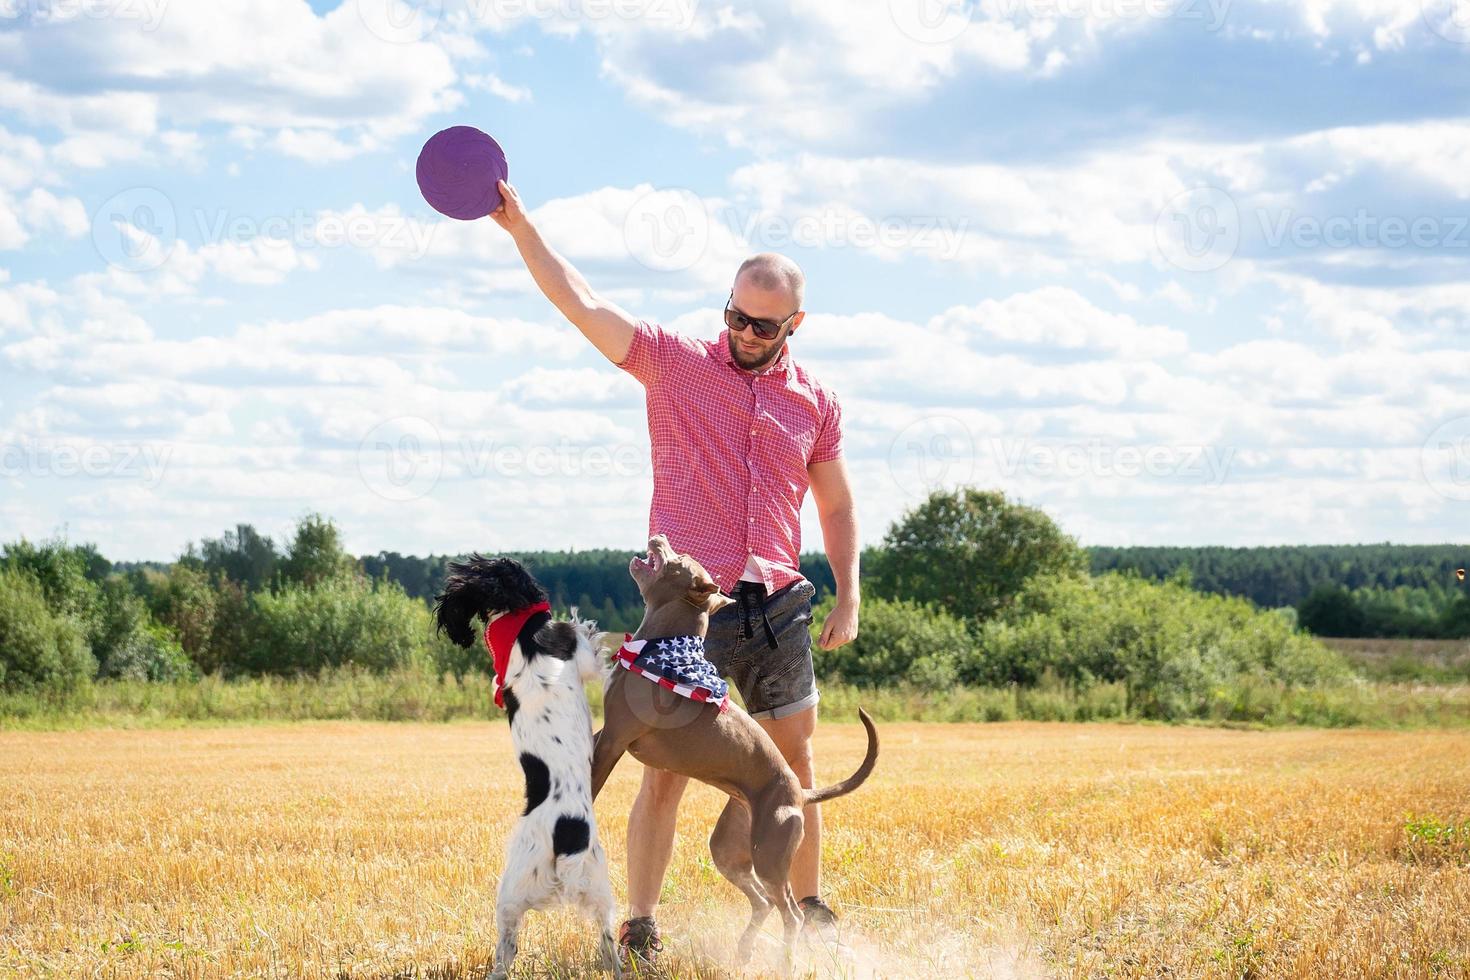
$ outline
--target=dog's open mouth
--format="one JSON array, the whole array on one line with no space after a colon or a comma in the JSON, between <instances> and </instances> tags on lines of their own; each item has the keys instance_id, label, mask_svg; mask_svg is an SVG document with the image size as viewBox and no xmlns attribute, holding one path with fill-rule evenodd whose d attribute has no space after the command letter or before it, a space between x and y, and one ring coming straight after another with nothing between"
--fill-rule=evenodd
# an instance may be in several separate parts
<instances>
[{"instance_id":1,"label":"dog's open mouth","mask_svg":"<svg viewBox=\"0 0 1470 980\"><path fill-rule=\"evenodd\" d=\"M646 556L635 556L630 563L630 567L635 567L640 571L656 575L661 570L665 563L663 556L651 545L646 552Z\"/></svg>"}]
</instances>

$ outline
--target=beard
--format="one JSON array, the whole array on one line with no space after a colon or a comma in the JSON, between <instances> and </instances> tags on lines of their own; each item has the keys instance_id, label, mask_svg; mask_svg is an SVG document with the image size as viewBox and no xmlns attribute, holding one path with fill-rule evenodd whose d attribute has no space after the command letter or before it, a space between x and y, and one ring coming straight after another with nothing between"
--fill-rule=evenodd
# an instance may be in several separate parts
<instances>
[{"instance_id":1,"label":"beard","mask_svg":"<svg viewBox=\"0 0 1470 980\"><path fill-rule=\"evenodd\" d=\"M747 354L740 349L734 332L730 331L727 335L727 342L732 360L742 369L757 371L764 369L778 358L784 348L789 329L789 327L772 346L765 353L754 355Z\"/></svg>"}]
</instances>

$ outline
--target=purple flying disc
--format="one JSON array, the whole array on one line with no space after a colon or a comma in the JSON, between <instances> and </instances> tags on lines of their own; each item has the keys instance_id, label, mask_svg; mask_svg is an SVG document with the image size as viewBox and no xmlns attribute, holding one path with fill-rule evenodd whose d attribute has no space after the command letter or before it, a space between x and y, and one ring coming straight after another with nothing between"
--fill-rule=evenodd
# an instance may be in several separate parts
<instances>
[{"instance_id":1,"label":"purple flying disc","mask_svg":"<svg viewBox=\"0 0 1470 980\"><path fill-rule=\"evenodd\" d=\"M496 182L509 176L505 153L492 137L471 126L456 126L438 132L426 142L417 160L416 178L423 197L434 209L449 217L461 220L474 220L488 215L503 203Z\"/></svg>"}]
</instances>

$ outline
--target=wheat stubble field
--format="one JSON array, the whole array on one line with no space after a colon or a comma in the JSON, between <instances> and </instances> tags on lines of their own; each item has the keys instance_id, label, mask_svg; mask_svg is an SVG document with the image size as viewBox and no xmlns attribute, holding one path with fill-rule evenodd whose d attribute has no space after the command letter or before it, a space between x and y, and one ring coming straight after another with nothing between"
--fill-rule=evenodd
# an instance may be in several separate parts
<instances>
[{"instance_id":1,"label":"wheat stubble field","mask_svg":"<svg viewBox=\"0 0 1470 980\"><path fill-rule=\"evenodd\" d=\"M827 805L826 890L850 928L847 952L804 951L799 968L814 976L1183 977L1470 976L1470 844L1464 832L1424 832L1423 817L1462 826L1470 811L1470 732L1268 731L1028 723L955 725L885 724L879 772L857 795ZM0 974L24 977L478 977L493 949L493 899L504 839L521 806L520 779L503 722L429 725L339 722L173 730L0 733ZM665 976L732 976L725 962L742 916L736 894L710 866L704 842L721 800L702 786L688 796L661 920L669 941ZM595 973L595 942L569 912L530 916L516 975L571 978ZM613 856L615 891L623 893L623 833L639 767L626 759L598 804L603 838ZM824 721L817 743L822 778L848 773L862 750L859 727ZM747 973L772 972L772 952Z\"/></svg>"}]
</instances>

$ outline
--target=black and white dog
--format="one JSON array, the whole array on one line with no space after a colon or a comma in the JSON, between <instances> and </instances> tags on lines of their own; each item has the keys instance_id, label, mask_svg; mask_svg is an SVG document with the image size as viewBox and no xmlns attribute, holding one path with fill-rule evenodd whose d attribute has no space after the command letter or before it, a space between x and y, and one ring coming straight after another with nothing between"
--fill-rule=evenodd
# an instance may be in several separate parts
<instances>
[{"instance_id":1,"label":"black and white dog","mask_svg":"<svg viewBox=\"0 0 1470 980\"><path fill-rule=\"evenodd\" d=\"M550 615L547 592L517 561L503 557L488 559L476 554L463 562L450 562L444 592L436 598L437 629L462 647L471 647L477 638L472 622L478 617L486 623L484 639L495 664L495 699L508 713L513 744L525 776L526 807L509 843L507 861L499 884L496 913L498 941L492 978L506 978L516 954L519 925L526 911L566 903L575 905L600 926L603 962L616 978L622 975L614 938L614 908L605 853L598 840L591 796L592 718L583 687L584 681L604 677L597 652L595 623L575 618L556 622Z\"/></svg>"}]
</instances>

